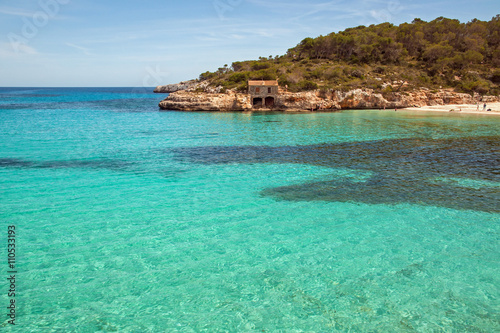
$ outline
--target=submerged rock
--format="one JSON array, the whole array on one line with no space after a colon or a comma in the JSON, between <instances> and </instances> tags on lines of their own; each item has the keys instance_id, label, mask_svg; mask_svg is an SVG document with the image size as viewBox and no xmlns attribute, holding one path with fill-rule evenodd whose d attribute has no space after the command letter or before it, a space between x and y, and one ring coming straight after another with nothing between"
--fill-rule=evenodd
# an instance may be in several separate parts
<instances>
[{"instance_id":1,"label":"submerged rock","mask_svg":"<svg viewBox=\"0 0 500 333\"><path fill-rule=\"evenodd\" d=\"M437 139L427 138L397 138L376 140L289 146L219 146L177 147L170 150L178 160L208 165L227 164L306 164L339 170L350 169L349 176L333 173L328 179L322 180L317 179L301 183L264 189L260 194L282 200L299 201L355 202L367 204L382 204L386 205L407 204L475 210L489 212L500 212L500 204L498 198L498 184L500 177L498 173L500 140L497 136L466 137Z\"/></svg>"}]
</instances>

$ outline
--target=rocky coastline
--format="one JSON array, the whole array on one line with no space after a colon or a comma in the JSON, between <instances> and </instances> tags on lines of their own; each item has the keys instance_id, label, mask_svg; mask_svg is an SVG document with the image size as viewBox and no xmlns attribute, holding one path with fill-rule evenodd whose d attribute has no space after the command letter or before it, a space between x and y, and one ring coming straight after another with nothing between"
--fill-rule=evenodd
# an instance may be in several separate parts
<instances>
[{"instance_id":1,"label":"rocky coastline","mask_svg":"<svg viewBox=\"0 0 500 333\"><path fill-rule=\"evenodd\" d=\"M250 95L230 90L225 91L222 87L211 87L208 81L191 80L164 86L159 86L155 89L155 93L169 93L169 96L158 104L161 110L188 111L289 111L293 112L312 111L333 111L349 109L372 109L420 107L453 104L460 104L491 103L500 102L500 98L496 96L483 96L458 93L448 89L434 90L423 88L410 92L400 92L378 93L371 89L356 89L348 91L328 91L320 90L292 93L280 89L275 104L272 108L253 108Z\"/></svg>"}]
</instances>

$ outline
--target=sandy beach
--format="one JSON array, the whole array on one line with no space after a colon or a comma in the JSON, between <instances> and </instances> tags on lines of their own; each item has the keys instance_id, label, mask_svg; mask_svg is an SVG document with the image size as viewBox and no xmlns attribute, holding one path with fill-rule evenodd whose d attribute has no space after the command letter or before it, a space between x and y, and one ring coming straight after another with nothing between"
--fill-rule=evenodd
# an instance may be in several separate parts
<instances>
[{"instance_id":1,"label":"sandy beach","mask_svg":"<svg viewBox=\"0 0 500 333\"><path fill-rule=\"evenodd\" d=\"M434 106L414 107L406 108L400 110L419 111L442 112L460 113L469 114L479 114L496 115L500 115L500 105L499 101L494 103L487 103L486 108L487 109L483 111L483 103L479 104L479 110L476 104L458 104L438 105ZM489 108L492 111L487 111Z\"/></svg>"}]
</instances>

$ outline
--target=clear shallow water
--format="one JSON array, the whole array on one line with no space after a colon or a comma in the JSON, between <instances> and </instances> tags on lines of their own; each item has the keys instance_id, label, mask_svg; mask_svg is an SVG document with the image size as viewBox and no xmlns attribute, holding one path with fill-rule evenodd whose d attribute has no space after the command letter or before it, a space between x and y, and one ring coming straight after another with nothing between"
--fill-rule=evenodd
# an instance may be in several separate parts
<instances>
[{"instance_id":1,"label":"clear shallow water","mask_svg":"<svg viewBox=\"0 0 500 333\"><path fill-rule=\"evenodd\" d=\"M491 332L500 330L499 169L498 157L500 120L495 117L420 113L353 111L338 113L298 114L266 114L158 112L157 103L163 96L126 89L0 89L0 208L2 228L14 224L18 230L18 330L29 332L114 332L263 332ZM6 289L0 295L1 307L8 302ZM2 320L2 330L13 330Z\"/></svg>"}]
</instances>

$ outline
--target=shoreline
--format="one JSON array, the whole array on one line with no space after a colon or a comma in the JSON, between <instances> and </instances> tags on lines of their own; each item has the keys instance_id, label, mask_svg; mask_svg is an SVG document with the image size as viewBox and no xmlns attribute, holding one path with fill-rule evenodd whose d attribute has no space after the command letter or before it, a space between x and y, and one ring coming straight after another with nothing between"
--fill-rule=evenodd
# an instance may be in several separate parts
<instances>
[{"instance_id":1,"label":"shoreline","mask_svg":"<svg viewBox=\"0 0 500 333\"><path fill-rule=\"evenodd\" d=\"M486 110L483 111L483 105L481 102L477 111L477 105L471 104L450 104L429 106L417 107L410 107L399 109L397 111L411 111L434 112L442 112L468 114L494 115L499 116L500 114L500 102L492 102L487 104ZM485 111L489 109L492 111Z\"/></svg>"},{"instance_id":2,"label":"shoreline","mask_svg":"<svg viewBox=\"0 0 500 333\"><path fill-rule=\"evenodd\" d=\"M318 90L298 92L294 93L280 90L271 97L273 107L268 111L311 112L321 112L363 109L368 110L385 109L430 112L447 112L471 114L500 115L500 96L483 96L478 108L477 102L480 96L454 92L448 90L432 91L422 88L413 92L407 93L400 93L396 92L386 95L375 92L371 89L357 89L346 91L338 91L322 92ZM261 105L253 105L254 96L249 92L219 91L212 87L203 87L204 82L195 82L193 87L187 87L185 82L176 85L162 86L157 87L156 93L164 88L169 91L169 95L158 104L161 110L189 111L258 111L266 111ZM483 110L483 103L486 103L486 110Z\"/></svg>"}]
</instances>

